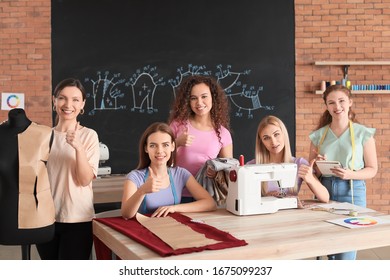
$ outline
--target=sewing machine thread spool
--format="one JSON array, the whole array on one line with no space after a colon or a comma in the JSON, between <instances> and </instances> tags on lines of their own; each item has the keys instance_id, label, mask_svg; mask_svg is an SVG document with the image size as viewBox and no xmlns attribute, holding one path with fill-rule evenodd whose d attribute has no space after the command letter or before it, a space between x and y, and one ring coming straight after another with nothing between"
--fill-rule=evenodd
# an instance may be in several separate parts
<instances>
[{"instance_id":1,"label":"sewing machine thread spool","mask_svg":"<svg viewBox=\"0 0 390 280\"><path fill-rule=\"evenodd\" d=\"M245 156L241 155L240 154L239 161L240 166L244 166L244 157Z\"/></svg>"},{"instance_id":2,"label":"sewing machine thread spool","mask_svg":"<svg viewBox=\"0 0 390 280\"><path fill-rule=\"evenodd\" d=\"M351 216L355 217L359 214L357 213L359 212L353 210L349 211L349 216Z\"/></svg>"}]
</instances>

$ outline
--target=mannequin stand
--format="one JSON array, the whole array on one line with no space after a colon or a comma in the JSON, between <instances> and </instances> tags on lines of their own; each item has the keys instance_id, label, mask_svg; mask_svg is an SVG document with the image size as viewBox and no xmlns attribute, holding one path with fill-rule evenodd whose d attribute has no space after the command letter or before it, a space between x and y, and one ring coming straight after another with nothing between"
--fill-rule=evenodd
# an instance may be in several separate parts
<instances>
[{"instance_id":1,"label":"mannequin stand","mask_svg":"<svg viewBox=\"0 0 390 280\"><path fill-rule=\"evenodd\" d=\"M31 260L31 245L29 244L27 245L21 245L22 259L23 260Z\"/></svg>"}]
</instances>

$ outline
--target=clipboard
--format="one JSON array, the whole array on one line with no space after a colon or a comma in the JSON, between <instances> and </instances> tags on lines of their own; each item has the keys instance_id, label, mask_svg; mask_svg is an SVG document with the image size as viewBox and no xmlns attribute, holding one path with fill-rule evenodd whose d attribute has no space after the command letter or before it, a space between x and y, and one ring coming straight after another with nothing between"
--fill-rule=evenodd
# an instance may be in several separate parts
<instances>
[{"instance_id":1,"label":"clipboard","mask_svg":"<svg viewBox=\"0 0 390 280\"><path fill-rule=\"evenodd\" d=\"M322 175L326 175L331 176L335 174L330 170L333 168L343 168L342 164L340 162L336 161L328 161L323 160L319 161L316 161L316 164L322 174Z\"/></svg>"}]
</instances>

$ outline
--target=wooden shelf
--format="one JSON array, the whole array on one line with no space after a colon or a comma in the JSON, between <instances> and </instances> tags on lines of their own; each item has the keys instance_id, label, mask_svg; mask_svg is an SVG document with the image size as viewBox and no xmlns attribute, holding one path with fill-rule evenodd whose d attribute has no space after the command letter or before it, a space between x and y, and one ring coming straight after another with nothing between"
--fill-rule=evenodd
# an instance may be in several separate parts
<instances>
[{"instance_id":1,"label":"wooden shelf","mask_svg":"<svg viewBox=\"0 0 390 280\"><path fill-rule=\"evenodd\" d=\"M363 61L316 61L315 60L314 65L321 66L344 66L344 77L346 77L348 72L348 68L352 65L373 65L377 66L386 65L390 65L390 61L367 61L361 60ZM351 93L354 94L390 94L390 90L352 90ZM315 90L315 94L323 94L323 91L319 90Z\"/></svg>"},{"instance_id":2,"label":"wooden shelf","mask_svg":"<svg viewBox=\"0 0 390 280\"><path fill-rule=\"evenodd\" d=\"M390 91L388 90L354 90L350 92L353 94L390 94ZM320 90L316 90L315 93L316 94L322 95L323 93L324 92Z\"/></svg>"},{"instance_id":3,"label":"wooden shelf","mask_svg":"<svg viewBox=\"0 0 390 280\"><path fill-rule=\"evenodd\" d=\"M390 65L390 61L315 61L314 64L317 65L338 65L342 66L347 65Z\"/></svg>"}]
</instances>

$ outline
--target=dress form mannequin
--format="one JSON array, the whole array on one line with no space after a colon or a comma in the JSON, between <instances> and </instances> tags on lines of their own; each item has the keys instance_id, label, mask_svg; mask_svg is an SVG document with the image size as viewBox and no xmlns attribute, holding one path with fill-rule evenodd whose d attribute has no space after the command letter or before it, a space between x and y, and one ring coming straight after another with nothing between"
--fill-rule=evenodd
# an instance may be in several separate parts
<instances>
[{"instance_id":1,"label":"dress form mannequin","mask_svg":"<svg viewBox=\"0 0 390 280\"><path fill-rule=\"evenodd\" d=\"M27 117L23 109L14 109L9 112L8 121L4 122L0 125L0 229L0 244L5 245L22 245L22 253L23 259L30 259L29 253L30 245L48 241L52 239L54 235L54 221L41 227L21 227L20 224L20 182L19 171L19 144L18 135L26 131L33 123ZM28 150L34 151L41 146L39 139L34 139ZM39 204L39 208L46 207L38 195L34 194L36 197L36 204ZM37 183L31 187L35 191L37 187Z\"/></svg>"}]
</instances>

